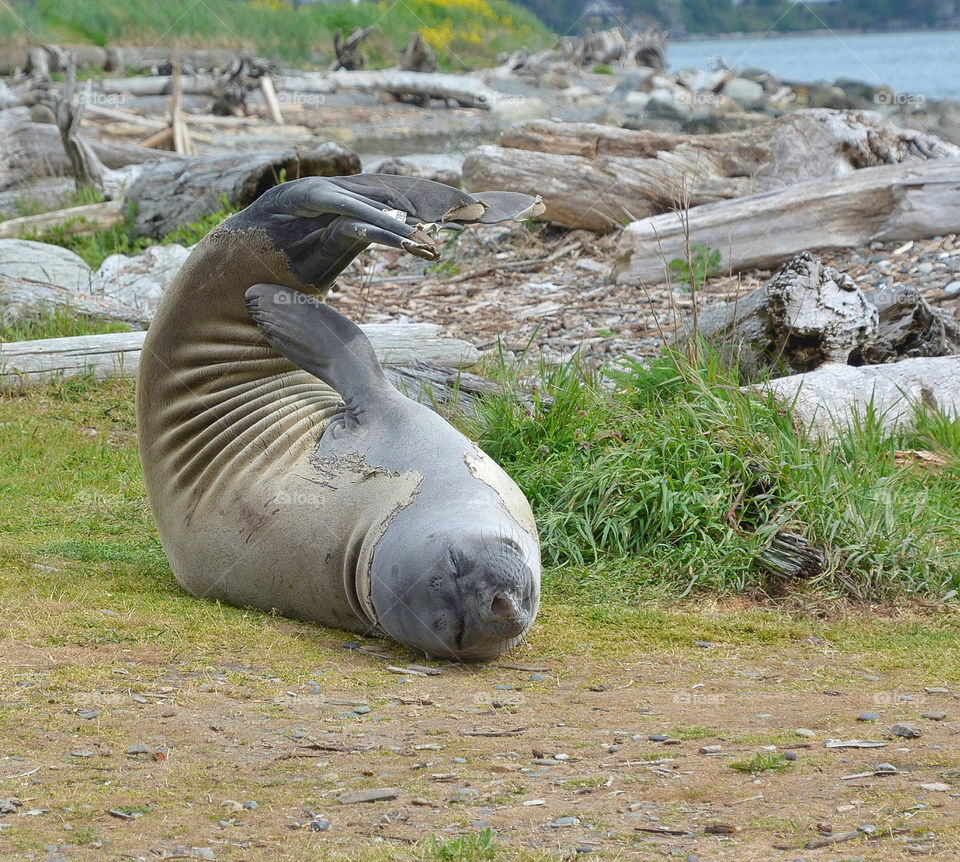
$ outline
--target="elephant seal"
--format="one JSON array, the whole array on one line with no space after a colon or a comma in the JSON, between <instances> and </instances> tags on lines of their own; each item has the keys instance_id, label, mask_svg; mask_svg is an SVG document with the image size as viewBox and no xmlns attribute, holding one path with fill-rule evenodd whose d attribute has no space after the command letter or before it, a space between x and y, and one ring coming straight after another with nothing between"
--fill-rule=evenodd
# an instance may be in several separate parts
<instances>
[{"instance_id":1,"label":"elephant seal","mask_svg":"<svg viewBox=\"0 0 960 862\"><path fill-rule=\"evenodd\" d=\"M502 192L471 195L430 181L362 173L354 177L301 179L277 186L222 223L198 244L163 297L142 348L137 387L138 442L146 489L163 546L177 581L191 594L361 632L385 634L429 656L478 661L493 658L519 641L535 617L539 603L540 547L530 506L512 480L474 444L430 410L404 397L388 382L367 339L355 325L321 301L338 274L368 243L379 242L433 261L440 256L423 223L491 222L535 212L542 206L526 195Z\"/></svg>"}]
</instances>

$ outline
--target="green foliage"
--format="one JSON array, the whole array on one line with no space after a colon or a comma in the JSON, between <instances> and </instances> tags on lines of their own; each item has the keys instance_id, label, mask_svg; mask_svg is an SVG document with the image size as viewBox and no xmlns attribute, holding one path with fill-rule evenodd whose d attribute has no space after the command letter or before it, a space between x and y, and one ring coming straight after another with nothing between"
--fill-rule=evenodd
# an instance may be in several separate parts
<instances>
[{"instance_id":1,"label":"green foliage","mask_svg":"<svg viewBox=\"0 0 960 862\"><path fill-rule=\"evenodd\" d=\"M707 277L717 271L723 258L719 249L712 249L701 243L690 243L689 258L674 258L668 264L669 271L680 281L687 283L693 291L697 291L705 281Z\"/></svg>"},{"instance_id":2,"label":"green foliage","mask_svg":"<svg viewBox=\"0 0 960 862\"><path fill-rule=\"evenodd\" d=\"M608 64L601 63L593 66L593 72L596 74L610 75L614 72Z\"/></svg>"},{"instance_id":3,"label":"green foliage","mask_svg":"<svg viewBox=\"0 0 960 862\"><path fill-rule=\"evenodd\" d=\"M756 775L766 772L784 772L789 766L789 761L785 760L781 753L773 752L761 752L748 760L734 761L729 764L730 768L738 771Z\"/></svg>"},{"instance_id":4,"label":"green foliage","mask_svg":"<svg viewBox=\"0 0 960 862\"><path fill-rule=\"evenodd\" d=\"M491 860L495 858L496 849L495 832L488 827L475 834L467 834L444 840L439 840L434 836L430 836L425 843L425 847L428 859L456 862L469 862L469 860Z\"/></svg>"},{"instance_id":5,"label":"green foliage","mask_svg":"<svg viewBox=\"0 0 960 862\"><path fill-rule=\"evenodd\" d=\"M140 253L150 246L177 243L191 245L197 242L218 224L236 210L231 207L223 195L219 211L201 217L196 221L177 228L158 241L137 235L134 225L134 208L128 209L123 220L108 228L86 234L79 234L72 230L73 221L69 220L65 225L52 227L41 233L28 235L25 238L62 246L75 252L93 269L98 268L105 258L113 254L135 255Z\"/></svg>"},{"instance_id":6,"label":"green foliage","mask_svg":"<svg viewBox=\"0 0 960 862\"><path fill-rule=\"evenodd\" d=\"M178 43L188 47L242 47L260 55L290 63L329 62L333 54L333 32L338 29L349 32L355 27L377 26L377 32L363 43L363 51L375 66L396 64L411 34L419 29L438 52L441 64L450 69L493 62L498 53L523 47L540 48L550 44L550 34L530 12L505 0L408 0L402 3L306 3L297 8L280 0L210 0L201 4L186 0L167 0L161 4L149 0L38 0L33 4L0 5L0 41L90 42L97 45Z\"/></svg>"},{"instance_id":7,"label":"green foliage","mask_svg":"<svg viewBox=\"0 0 960 862\"><path fill-rule=\"evenodd\" d=\"M34 315L9 324L0 323L0 341L9 342L129 331L130 327L120 322L105 320L90 316L78 314L67 307L40 308Z\"/></svg>"},{"instance_id":8,"label":"green foliage","mask_svg":"<svg viewBox=\"0 0 960 862\"><path fill-rule=\"evenodd\" d=\"M755 558L781 528L800 534L827 553L828 567L813 583L822 589L863 599L924 591L941 596L960 585L960 501L955 489L960 473L960 422L932 415L907 442L887 437L869 420L831 449L795 434L788 416L771 400L740 392L736 374L703 348L699 365L677 353L643 366L634 362L605 381L574 362L560 368L541 368L531 396L523 397L508 382L502 395L485 398L466 428L518 483L532 505L537 520L550 588L598 602L632 601L653 587L678 594L705 588L721 591L779 591L783 587L756 567ZM894 450L909 445L946 453L947 466L938 471L914 471L896 466Z\"/></svg>"}]
</instances>

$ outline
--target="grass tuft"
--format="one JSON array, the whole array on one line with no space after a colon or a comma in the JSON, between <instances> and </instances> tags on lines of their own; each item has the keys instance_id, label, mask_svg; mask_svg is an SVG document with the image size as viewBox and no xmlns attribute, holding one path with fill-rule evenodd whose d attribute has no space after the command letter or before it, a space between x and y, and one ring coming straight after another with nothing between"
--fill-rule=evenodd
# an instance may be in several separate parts
<instances>
[{"instance_id":1,"label":"grass tuft","mask_svg":"<svg viewBox=\"0 0 960 862\"><path fill-rule=\"evenodd\" d=\"M560 368L540 368L531 398L523 401L505 368L505 392L485 400L466 430L513 476L530 501L539 526L548 581L563 592L600 602L632 601L652 591L683 594L706 589L722 592L779 592L790 586L771 580L755 560L780 529L799 534L827 554L827 567L812 586L863 600L915 593L943 596L960 585L960 446L960 423L934 414L922 417L918 430L907 438L887 437L869 416L836 446L826 447L796 434L787 415L772 400L740 392L737 374L706 351L698 363L674 353L645 366L635 362L604 379L574 361ZM944 468L925 471L897 466L894 453L904 447L946 452Z\"/></svg>"}]
</instances>

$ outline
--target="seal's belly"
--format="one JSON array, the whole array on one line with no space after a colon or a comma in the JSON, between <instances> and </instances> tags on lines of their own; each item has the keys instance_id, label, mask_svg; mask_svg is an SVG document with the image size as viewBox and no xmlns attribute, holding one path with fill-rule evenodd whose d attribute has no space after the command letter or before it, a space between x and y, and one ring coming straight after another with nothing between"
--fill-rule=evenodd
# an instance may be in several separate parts
<instances>
[{"instance_id":1,"label":"seal's belly","mask_svg":"<svg viewBox=\"0 0 960 862\"><path fill-rule=\"evenodd\" d=\"M317 442L339 399L332 390L314 385L315 392L294 399L289 391L275 394L273 413L258 417L261 406L215 435L208 434L203 450L182 456L190 481L184 482L182 473L170 505L158 519L161 539L177 581L191 594L355 630L370 631L374 624L367 581L373 549L393 515L412 501L422 478L417 472L393 473L354 455L334 459L317 457ZM201 469L190 473L190 464L203 463Z\"/></svg>"}]
</instances>

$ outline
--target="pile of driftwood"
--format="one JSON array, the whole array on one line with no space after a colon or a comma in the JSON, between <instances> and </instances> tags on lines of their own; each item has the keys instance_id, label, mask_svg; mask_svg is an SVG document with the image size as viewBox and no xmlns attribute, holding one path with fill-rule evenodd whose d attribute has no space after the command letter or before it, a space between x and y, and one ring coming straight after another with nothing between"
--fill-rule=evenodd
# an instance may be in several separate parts
<instances>
[{"instance_id":1,"label":"pile of driftwood","mask_svg":"<svg viewBox=\"0 0 960 862\"><path fill-rule=\"evenodd\" d=\"M869 412L882 429L911 425L917 409L933 408L960 417L960 325L955 318L932 307L914 288L892 287L865 294L849 275L826 265L806 251L782 266L761 288L735 301L704 309L695 319L697 336L738 362L746 377L774 377L759 387L774 394L790 410L795 427L821 438L832 438L853 421L862 420Z\"/></svg>"},{"instance_id":2,"label":"pile of driftwood","mask_svg":"<svg viewBox=\"0 0 960 862\"><path fill-rule=\"evenodd\" d=\"M917 167L928 161L960 157L960 149L933 136L901 128L870 112L817 110L800 111L747 131L704 135L679 135L595 125L530 121L502 132L497 146L482 146L469 152L463 166L464 185L470 189L538 190L547 204L546 218L564 226L608 231L630 221L691 208L691 216L698 205L784 190L799 183L818 181L831 185L840 177L850 180L844 196L858 195L859 169L888 164ZM661 237L667 218L655 225ZM640 232L640 227L630 227L630 236ZM826 236L822 248L835 244ZM692 237L706 244L711 237ZM723 249L724 243L714 242L710 245ZM871 188L864 173L864 189ZM807 219L798 217L796 228ZM640 277L650 279L645 269Z\"/></svg>"}]
</instances>

